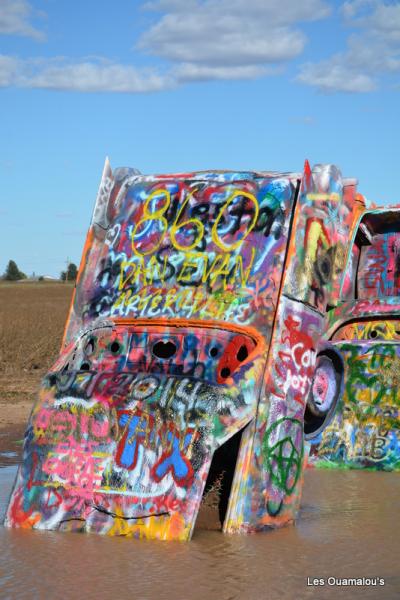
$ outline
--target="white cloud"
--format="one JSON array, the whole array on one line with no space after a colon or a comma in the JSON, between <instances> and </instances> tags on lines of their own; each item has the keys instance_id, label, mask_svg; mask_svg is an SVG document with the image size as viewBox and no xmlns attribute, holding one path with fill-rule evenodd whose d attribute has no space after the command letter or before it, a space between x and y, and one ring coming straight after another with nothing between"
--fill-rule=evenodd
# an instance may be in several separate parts
<instances>
[{"instance_id":1,"label":"white cloud","mask_svg":"<svg viewBox=\"0 0 400 600\"><path fill-rule=\"evenodd\" d=\"M341 5L340 10L345 18L352 18L360 14L364 10L368 10L369 7L376 5L377 0L350 0L345 2Z\"/></svg>"},{"instance_id":2,"label":"white cloud","mask_svg":"<svg viewBox=\"0 0 400 600\"><path fill-rule=\"evenodd\" d=\"M190 62L207 66L244 66L267 63L278 63L290 60L302 52L305 44L305 37L300 31L292 31L287 28L277 28L270 31L263 38L260 31L240 31L240 27L234 27L224 30L220 23L214 28L223 30L211 32L209 41L204 40L204 31L197 29L195 21L192 22L192 30L178 32L178 26L174 33L171 27L170 32L162 28L158 31L153 31L143 38L140 47L144 49L151 49L151 53L176 62ZM185 40L186 35L191 38Z\"/></svg>"},{"instance_id":3,"label":"white cloud","mask_svg":"<svg viewBox=\"0 0 400 600\"><path fill-rule=\"evenodd\" d=\"M195 82L213 80L254 79L272 73L272 70L261 65L229 66L216 67L199 65L191 63L181 63L173 72L174 76L177 82L182 83Z\"/></svg>"},{"instance_id":4,"label":"white cloud","mask_svg":"<svg viewBox=\"0 0 400 600\"><path fill-rule=\"evenodd\" d=\"M374 33L388 35L396 41L400 41L400 4L396 1L395 3L389 2L382 2L382 0L354 0L345 2L341 8L341 12L350 25L368 28Z\"/></svg>"},{"instance_id":5,"label":"white cloud","mask_svg":"<svg viewBox=\"0 0 400 600\"><path fill-rule=\"evenodd\" d=\"M144 4L143 9L159 12L149 29L142 34L137 43L138 48L163 60L164 68L137 68L133 65L116 63L102 58L89 57L74 61L63 58L21 60L6 56L0 57L0 86L13 85L23 87L85 92L120 92L130 93L155 92L176 87L191 82L211 80L240 80L253 79L279 72L285 64L303 51L307 38L300 28L302 22L325 18L331 11L325 0L221 0L158 0ZM28 22L31 6L24 0L0 0L0 7L7 7L8 25L2 25L9 32L17 30L25 35L39 35Z\"/></svg>"},{"instance_id":6,"label":"white cloud","mask_svg":"<svg viewBox=\"0 0 400 600\"><path fill-rule=\"evenodd\" d=\"M306 36L293 25L301 21L310 21L322 18L329 14L329 7L320 0L246 0L189 0L185 2L178 0L161 0L146 4L147 9L166 11L154 25L142 35L137 45L141 49L170 61L200 64L204 67L234 67L273 63L279 63L290 60L301 53L306 42Z\"/></svg>"},{"instance_id":7,"label":"white cloud","mask_svg":"<svg viewBox=\"0 0 400 600\"><path fill-rule=\"evenodd\" d=\"M161 12L165 12L170 15L176 15L185 17L194 14L198 17L205 18L230 16L240 16L244 22L248 19L261 18L267 19L271 24L286 25L300 21L317 20L330 15L330 7L322 0L304 0L300 3L296 0L155 0L144 5L144 9Z\"/></svg>"},{"instance_id":8,"label":"white cloud","mask_svg":"<svg viewBox=\"0 0 400 600\"><path fill-rule=\"evenodd\" d=\"M20 61L18 59L8 56L0 55L0 87L6 87L15 84L15 77L20 65Z\"/></svg>"},{"instance_id":9,"label":"white cloud","mask_svg":"<svg viewBox=\"0 0 400 600\"><path fill-rule=\"evenodd\" d=\"M320 91L328 93L337 92L358 93L375 91L376 85L373 79L367 75L353 73L351 70L341 63L340 57L337 64L333 63L335 59L315 64L309 63L303 66L302 71L298 77L298 81L313 86L317 87Z\"/></svg>"},{"instance_id":10,"label":"white cloud","mask_svg":"<svg viewBox=\"0 0 400 600\"><path fill-rule=\"evenodd\" d=\"M137 93L159 91L171 87L172 81L170 77L161 75L149 69L138 69L132 66L112 63L103 60L95 62L85 61L69 64L64 61L53 61L49 66L44 66L36 72L31 70L27 64L24 72L20 73L17 84L21 87L52 89L68 91L91 92L114 92Z\"/></svg>"},{"instance_id":11,"label":"white cloud","mask_svg":"<svg viewBox=\"0 0 400 600\"><path fill-rule=\"evenodd\" d=\"M400 71L400 3L392 4L383 3L379 0L352 0L344 3L341 7L341 11L347 25L360 31L348 37L346 50L318 63L308 63L302 67L297 80L325 92L357 92L362 93L374 91L378 88L381 77L385 75L396 76Z\"/></svg>"},{"instance_id":12,"label":"white cloud","mask_svg":"<svg viewBox=\"0 0 400 600\"><path fill-rule=\"evenodd\" d=\"M139 69L132 66L113 63L104 59L90 59L75 63L69 63L63 58L47 60L43 59L19 60L12 57L0 55L0 87L6 87L11 86L65 91L135 93L156 92L177 87L186 83L215 80L253 79L278 71L261 65L214 67L190 63L180 63L165 73L158 72L153 69Z\"/></svg>"},{"instance_id":13,"label":"white cloud","mask_svg":"<svg viewBox=\"0 0 400 600\"><path fill-rule=\"evenodd\" d=\"M6 87L10 86L84 92L119 92L132 93L155 92L170 88L177 84L177 78L170 75L162 75L150 69L138 69L132 66L112 63L104 59L86 60L76 63L68 63L64 58L19 60L11 56L0 55L0 87Z\"/></svg>"},{"instance_id":14,"label":"white cloud","mask_svg":"<svg viewBox=\"0 0 400 600\"><path fill-rule=\"evenodd\" d=\"M397 43L400 42L400 4L390 5L383 5L378 3L372 15L365 20L366 25L370 27L375 34L384 36L388 41L392 41Z\"/></svg>"},{"instance_id":15,"label":"white cloud","mask_svg":"<svg viewBox=\"0 0 400 600\"><path fill-rule=\"evenodd\" d=\"M44 34L31 25L29 21L33 11L31 5L25 0L0 0L0 34L18 35L30 37L39 40L44 39Z\"/></svg>"}]
</instances>

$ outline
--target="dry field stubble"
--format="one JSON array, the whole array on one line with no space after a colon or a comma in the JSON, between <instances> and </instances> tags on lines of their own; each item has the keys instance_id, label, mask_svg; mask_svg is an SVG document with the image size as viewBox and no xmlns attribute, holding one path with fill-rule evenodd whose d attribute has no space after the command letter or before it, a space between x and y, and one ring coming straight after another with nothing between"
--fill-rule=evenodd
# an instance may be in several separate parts
<instances>
[{"instance_id":1,"label":"dry field stubble","mask_svg":"<svg viewBox=\"0 0 400 600\"><path fill-rule=\"evenodd\" d=\"M25 422L36 397L41 379L58 354L74 285L58 283L10 283L0 282L0 427Z\"/></svg>"}]
</instances>

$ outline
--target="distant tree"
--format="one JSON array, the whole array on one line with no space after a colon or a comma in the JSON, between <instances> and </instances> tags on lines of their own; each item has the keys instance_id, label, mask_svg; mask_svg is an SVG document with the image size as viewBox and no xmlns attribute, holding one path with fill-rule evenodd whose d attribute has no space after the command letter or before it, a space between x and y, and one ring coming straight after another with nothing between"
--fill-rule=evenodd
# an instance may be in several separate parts
<instances>
[{"instance_id":1,"label":"distant tree","mask_svg":"<svg viewBox=\"0 0 400 600\"><path fill-rule=\"evenodd\" d=\"M39 276L38 279L38 281L44 281L44 277L43 276Z\"/></svg>"},{"instance_id":2,"label":"distant tree","mask_svg":"<svg viewBox=\"0 0 400 600\"><path fill-rule=\"evenodd\" d=\"M76 265L73 263L69 263L67 269L67 271L62 271L60 275L61 282L62 281L75 281L77 277L78 270Z\"/></svg>"},{"instance_id":3,"label":"distant tree","mask_svg":"<svg viewBox=\"0 0 400 600\"><path fill-rule=\"evenodd\" d=\"M15 261L11 260L10 260L6 268L6 270L3 276L3 279L10 281L16 281L21 279L25 279L28 277L21 271L20 271Z\"/></svg>"},{"instance_id":4,"label":"distant tree","mask_svg":"<svg viewBox=\"0 0 400 600\"><path fill-rule=\"evenodd\" d=\"M73 263L69 263L67 273L67 277L68 281L75 281L77 277L78 271L77 266Z\"/></svg>"}]
</instances>

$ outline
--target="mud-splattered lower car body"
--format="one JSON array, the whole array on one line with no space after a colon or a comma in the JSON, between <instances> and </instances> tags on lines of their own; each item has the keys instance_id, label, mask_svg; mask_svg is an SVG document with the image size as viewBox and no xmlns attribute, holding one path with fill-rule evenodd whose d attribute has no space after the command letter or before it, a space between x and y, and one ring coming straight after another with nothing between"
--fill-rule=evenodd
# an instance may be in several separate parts
<instances>
[{"instance_id":1,"label":"mud-splattered lower car body","mask_svg":"<svg viewBox=\"0 0 400 600\"><path fill-rule=\"evenodd\" d=\"M345 302L330 313L326 335L343 361L344 371L343 390L331 421L323 432L312 440L309 463L321 467L342 467L393 470L400 469L400 292L400 210L396 208L368 210L362 216L352 246L342 292Z\"/></svg>"},{"instance_id":2,"label":"mud-splattered lower car body","mask_svg":"<svg viewBox=\"0 0 400 600\"><path fill-rule=\"evenodd\" d=\"M352 180L343 180L335 166L306 167L304 173L207 172L147 177L127 168L114 171L106 164L83 255L60 357L44 380L26 435L24 454L6 516L8 526L93 532L157 539L190 539L204 490L222 477L220 516L224 532L247 532L277 527L294 520L299 506L304 458L304 420L307 436L323 429L337 395L333 394L328 409L306 404L316 365L327 362L325 349L319 356L326 306L336 304L347 243L356 215L363 205Z\"/></svg>"}]
</instances>

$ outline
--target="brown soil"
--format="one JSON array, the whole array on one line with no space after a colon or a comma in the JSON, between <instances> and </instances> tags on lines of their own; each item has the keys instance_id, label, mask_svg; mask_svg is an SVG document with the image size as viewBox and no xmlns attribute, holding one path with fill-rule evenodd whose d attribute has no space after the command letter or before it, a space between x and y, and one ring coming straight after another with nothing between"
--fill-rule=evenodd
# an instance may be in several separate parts
<instances>
[{"instance_id":1,"label":"brown soil","mask_svg":"<svg viewBox=\"0 0 400 600\"><path fill-rule=\"evenodd\" d=\"M25 427L40 385L40 381L59 353L64 328L74 285L61 283L1 283L0 285L0 450L10 431L13 436L20 439Z\"/></svg>"}]
</instances>

